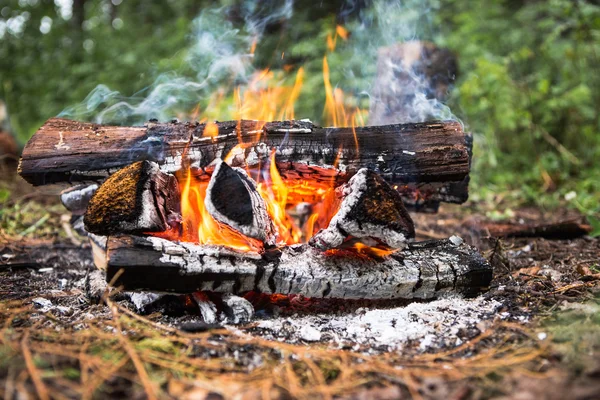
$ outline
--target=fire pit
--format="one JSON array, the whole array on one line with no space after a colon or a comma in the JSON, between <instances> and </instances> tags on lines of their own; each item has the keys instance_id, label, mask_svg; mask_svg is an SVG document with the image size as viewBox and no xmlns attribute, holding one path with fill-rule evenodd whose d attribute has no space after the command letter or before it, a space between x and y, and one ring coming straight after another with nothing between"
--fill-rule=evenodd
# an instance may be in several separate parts
<instances>
[{"instance_id":1,"label":"fire pit","mask_svg":"<svg viewBox=\"0 0 600 400\"><path fill-rule=\"evenodd\" d=\"M128 291L150 291L168 293L210 292L244 296L249 293L300 295L312 298L366 299L430 299L451 291L473 296L487 287L493 275L489 263L474 249L455 236L442 240L414 242L414 226L407 209L432 212L441 201L460 203L467 199L471 142L458 123L449 121L350 128L321 128L307 121L260 122L246 120L207 124L151 121L142 127L114 127L51 118L35 135L24 150L19 173L33 185L79 185L62 193L62 199L67 208L84 214L84 224L91 240L96 267L105 271L107 281Z\"/></svg>"}]
</instances>

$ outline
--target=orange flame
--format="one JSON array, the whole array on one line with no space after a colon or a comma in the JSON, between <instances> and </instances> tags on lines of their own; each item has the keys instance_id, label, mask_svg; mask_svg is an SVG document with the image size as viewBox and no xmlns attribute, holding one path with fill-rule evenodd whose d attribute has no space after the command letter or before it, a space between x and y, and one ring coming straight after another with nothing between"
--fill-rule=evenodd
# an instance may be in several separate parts
<instances>
[{"instance_id":1,"label":"orange flame","mask_svg":"<svg viewBox=\"0 0 600 400\"><path fill-rule=\"evenodd\" d=\"M156 235L172 240L180 240L186 242L191 242L200 244L219 245L225 245L231 248L242 251L261 251L263 247L260 241L247 237L228 226L218 222L207 212L204 202L208 185L208 180L201 181L194 178L190 170L187 170L184 178L184 182L182 186L181 201L182 226L180 232L176 232L172 230Z\"/></svg>"},{"instance_id":2,"label":"orange flame","mask_svg":"<svg viewBox=\"0 0 600 400\"><path fill-rule=\"evenodd\" d=\"M259 164L251 169L246 165L247 171L258 183L256 188L267 204L267 210L276 227L281 243L292 244L308 241L319 229L326 228L334 214L339 210L340 202L335 190L335 172L325 180L305 178L288 177L278 169L273 149L268 168L264 169ZM262 251L262 242L247 237L227 226L216 221L208 212L204 204L209 176L196 176L189 168L178 176L181 188L182 225L157 235L174 240L227 246L242 251ZM305 73L304 68L298 68L293 86L280 85L283 76L268 69L257 71L245 87L237 87L233 92L234 119L257 120L257 143L264 123L270 121L295 119L295 105L300 95ZM352 96L346 96L341 89L332 87L327 57L323 57L323 79L325 91L324 123L328 126L341 127L351 127L357 152L359 147L356 126L364 126L365 110L360 109ZM232 108L222 87L210 96L208 104L203 111L198 105L191 114L195 120L202 114L201 122L222 118L225 111ZM345 249L363 256L385 256L391 254L393 250L371 247L358 242ZM241 165L245 162L245 150L254 144L240 141L223 160L228 164ZM334 52L338 37L347 40L350 34L344 27L337 25L334 33L327 36L327 48ZM212 122L207 122L202 136L215 138L219 133L218 126ZM257 39L251 43L250 53L255 54ZM334 165L338 164L343 149L339 148ZM285 64L284 69L288 73L294 66ZM281 58L286 56L282 51Z\"/></svg>"},{"instance_id":3,"label":"orange flame","mask_svg":"<svg viewBox=\"0 0 600 400\"><path fill-rule=\"evenodd\" d=\"M212 122L208 122L205 127L203 132L203 136L206 137L210 137L214 139L218 134L218 126L216 123Z\"/></svg>"}]
</instances>

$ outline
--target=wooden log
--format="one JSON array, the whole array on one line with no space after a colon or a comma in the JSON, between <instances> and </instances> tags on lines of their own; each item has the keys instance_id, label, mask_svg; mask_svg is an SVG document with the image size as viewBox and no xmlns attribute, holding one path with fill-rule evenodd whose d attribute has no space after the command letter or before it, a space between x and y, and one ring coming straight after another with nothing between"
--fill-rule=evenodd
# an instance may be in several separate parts
<instances>
[{"instance_id":1,"label":"wooden log","mask_svg":"<svg viewBox=\"0 0 600 400\"><path fill-rule=\"evenodd\" d=\"M115 285L131 291L146 290L163 292L186 293L197 291L210 291L235 294L241 294L252 291L265 293L296 294L319 298L374 299L406 298L429 299L451 291L473 296L489 286L492 276L492 270L488 262L473 248L463 243L457 236L447 240L431 241L411 244L402 252L379 258L364 257L348 251L322 252L307 245L288 246L279 251L261 256L255 253L239 253L222 247L177 243L154 237L116 236L96 242L96 254L103 255L95 258L96 266L107 271L107 281L115 280Z\"/></svg>"},{"instance_id":2,"label":"wooden log","mask_svg":"<svg viewBox=\"0 0 600 400\"><path fill-rule=\"evenodd\" d=\"M242 168L232 168L219 158L208 185L205 201L206 209L213 218L219 222L227 225L246 236L257 239L268 245L274 246L278 240L275 228L268 214L266 204L257 189L256 182L250 178Z\"/></svg>"},{"instance_id":3,"label":"wooden log","mask_svg":"<svg viewBox=\"0 0 600 400\"><path fill-rule=\"evenodd\" d=\"M58 243L50 241L24 241L0 244L0 272L9 269L13 270L27 268L37 269L44 268L67 269L71 268L76 269L93 269L92 257L89 246L80 246L67 243Z\"/></svg>"},{"instance_id":4,"label":"wooden log","mask_svg":"<svg viewBox=\"0 0 600 400\"><path fill-rule=\"evenodd\" d=\"M494 237L540 237L548 239L572 239L587 235L592 231L591 225L587 224L584 218L573 218L565 220L551 222L516 224L518 223L508 223L484 221L477 219L472 219L465 222L465 225L472 230L478 232L483 235Z\"/></svg>"},{"instance_id":5,"label":"wooden log","mask_svg":"<svg viewBox=\"0 0 600 400\"><path fill-rule=\"evenodd\" d=\"M141 161L129 165L110 176L95 192L91 198L84 216L84 223L87 231L99 235L106 235L114 233L129 233L162 232L180 220L180 195L178 181L173 175L162 172L156 163L145 161Z\"/></svg>"},{"instance_id":6,"label":"wooden log","mask_svg":"<svg viewBox=\"0 0 600 400\"><path fill-rule=\"evenodd\" d=\"M344 197L339 210L331 220L328 227L320 231L310 239L310 244L322 250L339 247L344 241L350 237L375 240L392 248L399 249L406 247L409 238L413 238L415 234L413 221L404 206L399 193L395 190L376 173L366 169L360 169L341 190Z\"/></svg>"},{"instance_id":7,"label":"wooden log","mask_svg":"<svg viewBox=\"0 0 600 400\"><path fill-rule=\"evenodd\" d=\"M101 181L117 170L134 162L144 160L157 162L163 171L172 172L181 168L183 158L189 160L192 166L206 169L216 158L224 157L235 147L242 150L236 160L251 166L258 166L270 156L271 149L276 149L276 162L284 178L335 179L337 184L345 182L359 169L365 167L379 172L388 182L397 185L410 204L417 192L422 200L456 202L464 202L468 195L466 186L459 184L469 175L470 143L459 122L453 121L378 126L351 128L323 128L304 121L264 122L243 120L217 123L218 135L213 137L203 137L206 125L197 123L164 123L150 122L144 127L114 127L54 118L47 121L29 141L23 152L19 172L24 179L34 185L65 184Z\"/></svg>"}]
</instances>

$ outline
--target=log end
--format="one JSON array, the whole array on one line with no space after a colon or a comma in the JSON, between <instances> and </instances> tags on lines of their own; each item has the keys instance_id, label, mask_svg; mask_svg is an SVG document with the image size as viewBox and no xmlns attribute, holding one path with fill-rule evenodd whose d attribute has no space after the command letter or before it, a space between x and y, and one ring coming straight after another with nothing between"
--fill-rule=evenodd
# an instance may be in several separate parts
<instances>
[{"instance_id":1,"label":"log end","mask_svg":"<svg viewBox=\"0 0 600 400\"><path fill-rule=\"evenodd\" d=\"M157 164L149 161L139 161L119 170L105 181L90 200L84 219L85 228L90 232L101 235L107 235L122 232L136 233L151 232L161 232L167 230L171 221L179 214L179 190L177 181L174 176L161 172Z\"/></svg>"}]
</instances>

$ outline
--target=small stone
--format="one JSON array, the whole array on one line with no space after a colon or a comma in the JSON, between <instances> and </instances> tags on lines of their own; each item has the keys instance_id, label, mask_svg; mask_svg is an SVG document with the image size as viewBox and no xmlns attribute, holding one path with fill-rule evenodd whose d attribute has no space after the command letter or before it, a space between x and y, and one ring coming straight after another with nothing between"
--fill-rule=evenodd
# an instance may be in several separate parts
<instances>
[{"instance_id":1,"label":"small stone","mask_svg":"<svg viewBox=\"0 0 600 400\"><path fill-rule=\"evenodd\" d=\"M150 292L136 292L134 293L128 293L131 301L135 306L138 311L143 311L149 305L159 300L164 295Z\"/></svg>"},{"instance_id":2,"label":"small stone","mask_svg":"<svg viewBox=\"0 0 600 400\"><path fill-rule=\"evenodd\" d=\"M539 332L537 336L539 340L545 340L547 338L547 334L544 332Z\"/></svg>"},{"instance_id":3,"label":"small stone","mask_svg":"<svg viewBox=\"0 0 600 400\"><path fill-rule=\"evenodd\" d=\"M458 236L454 235L450 237L449 240L454 246L458 246L462 244L463 243L463 239Z\"/></svg>"},{"instance_id":4,"label":"small stone","mask_svg":"<svg viewBox=\"0 0 600 400\"><path fill-rule=\"evenodd\" d=\"M309 342L315 342L321 340L321 332L315 328L309 325L306 325L301 328L299 333L302 340Z\"/></svg>"},{"instance_id":5,"label":"small stone","mask_svg":"<svg viewBox=\"0 0 600 400\"><path fill-rule=\"evenodd\" d=\"M35 308L39 309L43 312L47 311L47 310L53 306L52 302L45 298L40 297L32 299L32 302Z\"/></svg>"}]
</instances>

